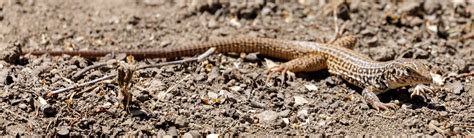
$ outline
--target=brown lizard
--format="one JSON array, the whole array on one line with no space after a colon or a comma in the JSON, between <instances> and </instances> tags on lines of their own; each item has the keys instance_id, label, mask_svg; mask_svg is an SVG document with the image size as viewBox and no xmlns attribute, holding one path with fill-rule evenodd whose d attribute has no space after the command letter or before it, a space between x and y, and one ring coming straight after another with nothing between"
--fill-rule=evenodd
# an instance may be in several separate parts
<instances>
[{"instance_id":1,"label":"brown lizard","mask_svg":"<svg viewBox=\"0 0 474 138\"><path fill-rule=\"evenodd\" d=\"M328 69L329 73L339 77L359 87L363 88L362 95L367 103L377 110L382 109L386 110L390 108L394 109L398 107L395 103L381 103L377 95L392 89L412 85L417 85L411 96L417 95L424 96L425 91L432 92L429 88L423 84L431 83L432 79L429 69L423 61L414 59L400 59L384 62L375 61L364 55L351 50L357 41L355 37L347 36L341 38L334 42L327 44L303 41L293 41L265 38L245 37L225 38L209 41L174 47L144 50L132 50L114 51L110 50L96 51L41 51L23 52L23 54L29 54L36 55L49 54L54 56L66 54L74 56L89 57L87 58L104 56L111 53L125 53L136 58L172 58L197 55L204 52L210 48L216 48L217 53L234 52L246 53L257 52L265 56L288 60L289 61L270 69L270 72L277 72L284 73L288 71L293 72L311 72L324 69Z\"/></svg>"}]
</instances>

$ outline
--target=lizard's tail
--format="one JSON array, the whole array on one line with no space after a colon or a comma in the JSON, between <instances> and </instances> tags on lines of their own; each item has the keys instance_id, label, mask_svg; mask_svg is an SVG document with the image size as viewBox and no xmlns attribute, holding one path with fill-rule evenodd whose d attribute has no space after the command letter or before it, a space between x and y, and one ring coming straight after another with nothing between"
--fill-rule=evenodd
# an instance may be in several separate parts
<instances>
[{"instance_id":1,"label":"lizard's tail","mask_svg":"<svg viewBox=\"0 0 474 138\"><path fill-rule=\"evenodd\" d=\"M291 59L302 54L303 51L295 50L299 46L281 40L264 38L246 37L237 37L235 38L223 38L210 41L206 42L202 42L194 43L186 45L171 47L163 48L143 49L137 50L98 50L76 51L38 51L22 52L23 55L29 54L34 55L39 55L48 54L52 56L59 56L65 54L73 56L79 56L89 58L101 57L111 53L124 53L128 55L131 55L138 59L149 58L174 58L188 56L192 56L200 54L206 51L210 48L215 47L217 52L223 53L228 52L248 53L251 52L259 52L264 55L277 58L286 59Z\"/></svg>"}]
</instances>

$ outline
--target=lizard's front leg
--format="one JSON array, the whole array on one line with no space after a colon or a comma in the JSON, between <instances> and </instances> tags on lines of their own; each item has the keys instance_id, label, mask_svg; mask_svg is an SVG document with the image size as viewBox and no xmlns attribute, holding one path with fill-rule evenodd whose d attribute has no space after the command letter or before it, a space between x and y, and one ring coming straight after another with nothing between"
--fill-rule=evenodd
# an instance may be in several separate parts
<instances>
[{"instance_id":1,"label":"lizard's front leg","mask_svg":"<svg viewBox=\"0 0 474 138\"><path fill-rule=\"evenodd\" d=\"M377 89L372 86L368 86L370 87L366 87L362 92L362 95L367 103L371 105L371 106L377 110L381 109L383 110L394 109L399 108L397 107L399 106L394 103L382 103L374 92L382 91Z\"/></svg>"},{"instance_id":2,"label":"lizard's front leg","mask_svg":"<svg viewBox=\"0 0 474 138\"><path fill-rule=\"evenodd\" d=\"M412 90L410 97L413 98L414 96L418 96L422 97L425 102L426 100L426 94L424 93L433 93L433 90L429 87L425 85L421 84L419 84L415 86Z\"/></svg>"}]
</instances>

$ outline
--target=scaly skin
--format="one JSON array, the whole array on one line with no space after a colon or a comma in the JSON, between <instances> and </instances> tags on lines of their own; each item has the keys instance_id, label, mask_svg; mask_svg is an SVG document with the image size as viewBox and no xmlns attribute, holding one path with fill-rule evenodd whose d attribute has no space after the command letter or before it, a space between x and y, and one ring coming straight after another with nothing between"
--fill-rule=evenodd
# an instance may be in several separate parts
<instances>
[{"instance_id":1,"label":"scaly skin","mask_svg":"<svg viewBox=\"0 0 474 138\"><path fill-rule=\"evenodd\" d=\"M196 43L177 47L143 50L134 50L112 51L107 50L101 51L38 51L26 52L22 53L36 55L49 54L55 56L65 54L90 58L104 56L110 53L125 53L139 59L146 58L172 58L197 55L204 52L210 48L215 47L217 52L239 52L244 53L257 52L265 56L289 60L291 60L271 69L270 72L311 72L324 69L328 69L329 73L339 77L359 87L364 88L362 94L365 100L374 108L378 110L383 109L396 108L397 105L390 103L381 103L377 95L392 89L410 85L417 85L415 92L411 95L423 95L424 91L431 91L421 84L426 84L431 83L432 79L429 70L423 61L412 59L400 59L384 62L375 61L366 56L351 50L357 40L353 37L350 36L341 38L333 43L328 44L300 41L292 41L264 38L243 37L229 38L225 38L207 42Z\"/></svg>"}]
</instances>

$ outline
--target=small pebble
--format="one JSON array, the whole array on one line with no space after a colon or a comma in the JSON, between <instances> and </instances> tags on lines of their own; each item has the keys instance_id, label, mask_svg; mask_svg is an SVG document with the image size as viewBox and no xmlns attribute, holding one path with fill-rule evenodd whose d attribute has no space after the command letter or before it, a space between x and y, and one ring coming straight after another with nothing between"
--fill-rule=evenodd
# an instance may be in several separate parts
<instances>
[{"instance_id":1,"label":"small pebble","mask_svg":"<svg viewBox=\"0 0 474 138\"><path fill-rule=\"evenodd\" d=\"M303 109L303 110L298 111L297 114L298 118L301 120L305 120L307 118L308 114L308 110Z\"/></svg>"},{"instance_id":2,"label":"small pebble","mask_svg":"<svg viewBox=\"0 0 474 138\"><path fill-rule=\"evenodd\" d=\"M18 106L19 108L24 110L27 109L28 106L26 104L22 103L21 102Z\"/></svg>"},{"instance_id":3,"label":"small pebble","mask_svg":"<svg viewBox=\"0 0 474 138\"><path fill-rule=\"evenodd\" d=\"M57 114L56 108L55 108L49 104L44 104L46 105L41 105L40 109L43 113L44 115L50 117L55 116L56 112Z\"/></svg>"},{"instance_id":4,"label":"small pebble","mask_svg":"<svg viewBox=\"0 0 474 138\"><path fill-rule=\"evenodd\" d=\"M279 116L278 112L273 111L269 110L265 110L267 111L264 111L256 115L257 118L262 122L267 122L267 123L275 121Z\"/></svg>"},{"instance_id":5,"label":"small pebble","mask_svg":"<svg viewBox=\"0 0 474 138\"><path fill-rule=\"evenodd\" d=\"M282 111L278 114L282 117L288 117L290 113L291 110L287 109L287 110Z\"/></svg>"},{"instance_id":6,"label":"small pebble","mask_svg":"<svg viewBox=\"0 0 474 138\"><path fill-rule=\"evenodd\" d=\"M316 85L312 84L305 84L304 86L310 91L316 91L318 88Z\"/></svg>"},{"instance_id":7,"label":"small pebble","mask_svg":"<svg viewBox=\"0 0 474 138\"><path fill-rule=\"evenodd\" d=\"M445 86L448 88L455 94L460 94L461 92L464 88L463 84L459 81L456 81L452 83L449 83Z\"/></svg>"},{"instance_id":8,"label":"small pebble","mask_svg":"<svg viewBox=\"0 0 474 138\"><path fill-rule=\"evenodd\" d=\"M57 134L61 136L67 136L69 134L69 130L68 127L64 126L61 126L58 131Z\"/></svg>"},{"instance_id":9,"label":"small pebble","mask_svg":"<svg viewBox=\"0 0 474 138\"><path fill-rule=\"evenodd\" d=\"M178 134L177 128L174 126L172 126L168 128L167 134L171 136L177 136Z\"/></svg>"},{"instance_id":10,"label":"small pebble","mask_svg":"<svg viewBox=\"0 0 474 138\"><path fill-rule=\"evenodd\" d=\"M219 134L210 134L205 137L207 138L219 138Z\"/></svg>"},{"instance_id":11,"label":"small pebble","mask_svg":"<svg viewBox=\"0 0 474 138\"><path fill-rule=\"evenodd\" d=\"M296 106L303 105L308 103L308 101L302 96L294 96L294 103L295 101L294 106Z\"/></svg>"},{"instance_id":12,"label":"small pebble","mask_svg":"<svg viewBox=\"0 0 474 138\"><path fill-rule=\"evenodd\" d=\"M187 119L183 116L178 116L175 120L175 124L179 126L179 127L183 127L187 125Z\"/></svg>"},{"instance_id":13,"label":"small pebble","mask_svg":"<svg viewBox=\"0 0 474 138\"><path fill-rule=\"evenodd\" d=\"M246 54L245 58L244 56L244 61L249 62L255 62L259 61L259 59L257 55L257 53L248 53L250 54Z\"/></svg>"}]
</instances>

